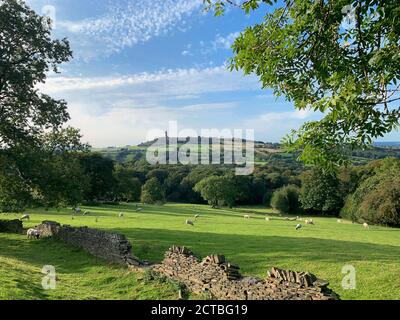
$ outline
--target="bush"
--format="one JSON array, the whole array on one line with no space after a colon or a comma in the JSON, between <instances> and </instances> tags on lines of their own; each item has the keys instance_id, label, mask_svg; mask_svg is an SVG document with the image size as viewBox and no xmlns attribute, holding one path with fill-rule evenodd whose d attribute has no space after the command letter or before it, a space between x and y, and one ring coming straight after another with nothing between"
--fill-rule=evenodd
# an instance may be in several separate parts
<instances>
[{"instance_id":1,"label":"bush","mask_svg":"<svg viewBox=\"0 0 400 320\"><path fill-rule=\"evenodd\" d=\"M299 202L299 188L295 185L289 185L276 190L273 194L271 200L271 206L275 209L282 213L294 213L298 211L300 207Z\"/></svg>"},{"instance_id":2,"label":"bush","mask_svg":"<svg viewBox=\"0 0 400 320\"><path fill-rule=\"evenodd\" d=\"M346 200L345 205L341 212L341 216L357 222L367 222L371 224L379 224L389 226L400 226L400 160L392 159L387 159L378 162L381 164L375 169L375 174L364 180L358 187Z\"/></svg>"}]
</instances>

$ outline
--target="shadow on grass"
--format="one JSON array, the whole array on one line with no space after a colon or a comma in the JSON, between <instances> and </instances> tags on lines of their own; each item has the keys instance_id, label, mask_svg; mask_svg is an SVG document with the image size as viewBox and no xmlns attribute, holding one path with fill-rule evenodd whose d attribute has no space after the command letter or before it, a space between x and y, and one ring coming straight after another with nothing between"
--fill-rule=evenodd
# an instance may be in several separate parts
<instances>
[{"instance_id":1,"label":"shadow on grass","mask_svg":"<svg viewBox=\"0 0 400 320\"><path fill-rule=\"evenodd\" d=\"M6 237L5 234L0 234L0 255L6 257L16 259L33 265L41 269L45 265L54 265L58 271L62 273L79 273L88 268L106 265L107 263L79 249L51 239L29 240L24 236L13 235L12 237Z\"/></svg>"},{"instance_id":2,"label":"shadow on grass","mask_svg":"<svg viewBox=\"0 0 400 320\"><path fill-rule=\"evenodd\" d=\"M277 259L281 263L291 263L295 260L310 263L318 262L346 264L350 261L366 261L382 263L399 263L400 247L395 246L336 240L314 238L308 237L300 238L296 237L280 236L233 235L158 229L129 229L115 228L108 231L125 234L133 246L133 253L144 259L148 259L154 262L162 261L164 252L172 245L184 245L203 257L213 253L224 254L229 261L250 265L255 262L267 265L275 265ZM141 245L145 247L142 253Z\"/></svg>"}]
</instances>

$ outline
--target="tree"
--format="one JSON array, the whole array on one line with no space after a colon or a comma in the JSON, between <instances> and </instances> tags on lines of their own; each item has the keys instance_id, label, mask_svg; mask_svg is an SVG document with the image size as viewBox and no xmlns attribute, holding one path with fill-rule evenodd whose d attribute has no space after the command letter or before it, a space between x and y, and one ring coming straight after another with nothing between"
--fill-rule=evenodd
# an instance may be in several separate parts
<instances>
[{"instance_id":1,"label":"tree","mask_svg":"<svg viewBox=\"0 0 400 320\"><path fill-rule=\"evenodd\" d=\"M342 207L343 203L341 191L341 184L335 173L325 173L319 169L314 169L307 172L302 175L302 185L299 199L302 205L303 209L310 211L314 213L316 212L324 214L333 214L337 215Z\"/></svg>"},{"instance_id":2,"label":"tree","mask_svg":"<svg viewBox=\"0 0 400 320\"><path fill-rule=\"evenodd\" d=\"M154 177L150 179L143 185L142 189L141 200L144 203L149 204L153 204L159 202L164 202L165 200L165 195L162 186L157 178Z\"/></svg>"},{"instance_id":3,"label":"tree","mask_svg":"<svg viewBox=\"0 0 400 320\"><path fill-rule=\"evenodd\" d=\"M292 150L301 150L300 158L307 163L322 165L324 169L333 170L345 161L344 151L370 145L374 139L399 127L400 111L398 103L400 99L400 46L400 4L398 0L316 0L312 1L294 0L247 0L239 2L238 6L248 12L258 9L262 5L270 8L263 22L246 28L237 38L232 46L234 54L230 62L230 70L242 70L246 74L256 74L260 79L263 88L272 88L277 96L284 95L287 100L293 102L296 109L318 111L324 115L321 120L308 122L284 140L287 146ZM230 0L204 0L208 9L213 8L217 16L223 13L227 4L237 4Z\"/></svg>"},{"instance_id":4,"label":"tree","mask_svg":"<svg viewBox=\"0 0 400 320\"><path fill-rule=\"evenodd\" d=\"M376 161L375 164L376 165L374 173L361 182L353 194L349 195L341 212L341 216L359 222L366 222L374 224L380 224L390 226L400 226L400 160L391 158L380 161Z\"/></svg>"},{"instance_id":5,"label":"tree","mask_svg":"<svg viewBox=\"0 0 400 320\"><path fill-rule=\"evenodd\" d=\"M142 184L138 178L134 176L135 172L130 168L126 168L121 165L117 165L115 169L115 178L117 182L116 193L118 199L123 200L128 202L131 201L138 201L140 200Z\"/></svg>"},{"instance_id":6,"label":"tree","mask_svg":"<svg viewBox=\"0 0 400 320\"><path fill-rule=\"evenodd\" d=\"M58 64L68 61L73 56L67 40L52 40L51 35L51 24L49 19L40 16L26 6L23 1L15 0L2 0L0 4L0 148L6 147L10 148L17 145L37 142L44 131L57 131L69 118L65 101L53 99L47 95L40 93L37 88L38 84L45 82L46 75L49 71L58 72Z\"/></svg>"},{"instance_id":7,"label":"tree","mask_svg":"<svg viewBox=\"0 0 400 320\"><path fill-rule=\"evenodd\" d=\"M208 201L208 202L213 208L219 205L228 205L229 207L233 207L237 198L238 198L239 192L235 183L235 181L232 177L228 176L210 176L202 180L195 185L193 190L201 194L204 200Z\"/></svg>"},{"instance_id":8,"label":"tree","mask_svg":"<svg viewBox=\"0 0 400 320\"><path fill-rule=\"evenodd\" d=\"M273 194L271 200L271 207L272 207L282 213L295 213L299 210L300 206L299 199L299 188L294 185L289 185L276 190Z\"/></svg>"},{"instance_id":9,"label":"tree","mask_svg":"<svg viewBox=\"0 0 400 320\"><path fill-rule=\"evenodd\" d=\"M84 177L80 177L81 172L78 164L72 153L86 148L80 142L81 137L78 130L71 128L63 128L63 124L69 119L66 103L62 100L56 100L40 92L37 87L45 82L47 73L58 72L58 65L69 60L73 56L68 43L65 39L59 40L51 38L51 23L49 19L40 16L26 6L24 2L19 0L2 0L0 4L0 156L2 164L0 168L1 183L0 188L3 209L23 210L28 204L57 205L80 202L82 191L85 187Z\"/></svg>"},{"instance_id":10,"label":"tree","mask_svg":"<svg viewBox=\"0 0 400 320\"><path fill-rule=\"evenodd\" d=\"M80 157L80 163L83 169L84 174L89 178L89 187L86 192L84 197L86 201L114 201L116 197L117 182L114 176L114 162L110 159L106 158L99 154L95 153L84 153L79 155Z\"/></svg>"}]
</instances>

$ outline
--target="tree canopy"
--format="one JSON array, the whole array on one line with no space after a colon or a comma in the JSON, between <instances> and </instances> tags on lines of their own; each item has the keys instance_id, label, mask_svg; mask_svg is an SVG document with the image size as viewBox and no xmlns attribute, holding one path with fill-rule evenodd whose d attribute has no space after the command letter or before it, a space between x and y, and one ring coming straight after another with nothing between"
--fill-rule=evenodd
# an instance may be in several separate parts
<instances>
[{"instance_id":1,"label":"tree canopy","mask_svg":"<svg viewBox=\"0 0 400 320\"><path fill-rule=\"evenodd\" d=\"M234 54L230 61L229 69L234 70L241 70L246 74L256 74L259 78L263 88L272 88L277 96L282 95L294 104L296 109L318 111L322 116L321 120L308 122L285 138L286 145L293 150L301 150L300 157L306 163L320 165L327 169L333 169L346 162L345 150L368 146L375 139L399 127L400 111L399 103L400 53L400 2L396 0L292 0L278 1L274 0L220 1L204 0L208 9L214 9L217 16L223 14L228 5L238 6L247 13L259 9L269 11L262 22L246 28L237 38L232 46Z\"/></svg>"}]
</instances>

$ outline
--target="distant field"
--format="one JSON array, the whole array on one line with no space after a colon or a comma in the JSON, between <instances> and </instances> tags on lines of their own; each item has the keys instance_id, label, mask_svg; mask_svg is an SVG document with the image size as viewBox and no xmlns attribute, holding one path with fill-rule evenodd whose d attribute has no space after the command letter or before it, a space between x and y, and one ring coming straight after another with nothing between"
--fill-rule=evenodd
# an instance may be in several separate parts
<instances>
[{"instance_id":1,"label":"distant field","mask_svg":"<svg viewBox=\"0 0 400 320\"><path fill-rule=\"evenodd\" d=\"M143 212L136 213L134 204L116 206L83 207L92 213L88 216L79 216L72 220L70 210L65 209L60 211L39 209L31 211L31 220L24 226L34 226L44 220L52 220L77 226L85 225L125 234L133 245L133 253L141 258L155 262L161 261L165 250L172 245L185 245L201 256L213 253L222 253L231 261L240 265L243 274L264 277L267 269L273 266L301 271L309 271L330 282L330 287L340 294L342 299L400 299L400 230L373 226L368 230L364 230L361 225L346 222L339 224L335 218L314 217L315 225L295 231L295 221L286 221L267 208L213 209L205 205L169 204L162 206L143 206ZM78 250L48 240L28 241L24 236L0 234L0 298L50 299L55 298L98 299L177 299L176 288L169 284L156 282L149 284L140 279L143 275L136 272L129 272L122 268L110 266ZM41 269L44 264L54 265L59 273L58 289L44 292L40 287ZM357 289L353 290L342 290L342 266L350 264L356 268ZM185 225L184 221L198 213L202 215L193 227ZM116 217L120 211L125 213L124 219ZM244 220L243 214L250 214L253 218ZM265 215L275 218L265 222ZM14 215L2 215L10 220Z\"/></svg>"}]
</instances>

